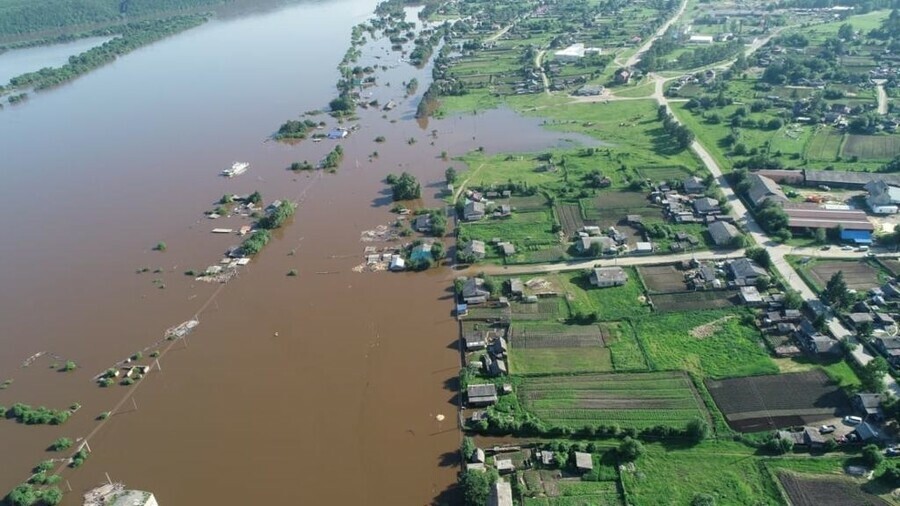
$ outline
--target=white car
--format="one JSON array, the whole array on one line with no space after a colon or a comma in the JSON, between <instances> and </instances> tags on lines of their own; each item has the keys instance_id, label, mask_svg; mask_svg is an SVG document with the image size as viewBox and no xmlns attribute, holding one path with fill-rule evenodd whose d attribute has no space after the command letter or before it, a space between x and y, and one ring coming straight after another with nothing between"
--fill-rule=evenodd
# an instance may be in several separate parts
<instances>
[{"instance_id":1,"label":"white car","mask_svg":"<svg viewBox=\"0 0 900 506\"><path fill-rule=\"evenodd\" d=\"M862 423L863 422L862 418L861 418L857 416L846 416L842 419L844 423L850 425L858 425Z\"/></svg>"},{"instance_id":2,"label":"white car","mask_svg":"<svg viewBox=\"0 0 900 506\"><path fill-rule=\"evenodd\" d=\"M842 251L852 251L853 249L853 247L848 245L846 245L841 248Z\"/></svg>"}]
</instances>

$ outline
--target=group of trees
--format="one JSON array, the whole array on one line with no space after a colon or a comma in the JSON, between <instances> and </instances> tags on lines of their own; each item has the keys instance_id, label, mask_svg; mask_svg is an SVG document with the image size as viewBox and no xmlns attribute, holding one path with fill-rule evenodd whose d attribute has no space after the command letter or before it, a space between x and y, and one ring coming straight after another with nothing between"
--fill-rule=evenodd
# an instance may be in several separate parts
<instances>
[{"instance_id":1,"label":"group of trees","mask_svg":"<svg viewBox=\"0 0 900 506\"><path fill-rule=\"evenodd\" d=\"M61 502L63 495L61 491L58 487L54 486L48 488L40 489L29 483L22 483L9 492L4 499L4 504L11 506L31 506L35 505L54 506Z\"/></svg>"},{"instance_id":2,"label":"group of trees","mask_svg":"<svg viewBox=\"0 0 900 506\"><path fill-rule=\"evenodd\" d=\"M8 409L0 407L0 412L5 413L5 417L9 419L14 419L21 423L32 425L46 424L53 425L58 425L64 423L69 417L71 413L67 410L55 410L41 406L36 408L26 404L21 403L17 403Z\"/></svg>"},{"instance_id":3,"label":"group of trees","mask_svg":"<svg viewBox=\"0 0 900 506\"><path fill-rule=\"evenodd\" d=\"M393 201L410 200L420 198L421 194L421 186L414 176L404 171L400 176L392 174L387 175L386 181L391 187Z\"/></svg>"},{"instance_id":4,"label":"group of trees","mask_svg":"<svg viewBox=\"0 0 900 506\"><path fill-rule=\"evenodd\" d=\"M274 137L277 139L305 139L309 131L316 128L319 124L309 119L303 120L289 120L280 126Z\"/></svg>"},{"instance_id":5,"label":"group of trees","mask_svg":"<svg viewBox=\"0 0 900 506\"><path fill-rule=\"evenodd\" d=\"M293 215L296 209L296 205L291 202L284 201L277 207L269 212L257 222L257 226L262 229L271 230L281 227L284 222Z\"/></svg>"},{"instance_id":6,"label":"group of trees","mask_svg":"<svg viewBox=\"0 0 900 506\"><path fill-rule=\"evenodd\" d=\"M334 149L329 152L322 161L321 164L322 168L329 169L336 169L339 165L343 158L343 149L340 145L336 145Z\"/></svg>"},{"instance_id":7,"label":"group of trees","mask_svg":"<svg viewBox=\"0 0 900 506\"><path fill-rule=\"evenodd\" d=\"M680 149L687 149L695 139L694 133L688 128L678 122L665 106L661 105L658 109L658 119L662 121L665 132L673 138Z\"/></svg>"}]
</instances>

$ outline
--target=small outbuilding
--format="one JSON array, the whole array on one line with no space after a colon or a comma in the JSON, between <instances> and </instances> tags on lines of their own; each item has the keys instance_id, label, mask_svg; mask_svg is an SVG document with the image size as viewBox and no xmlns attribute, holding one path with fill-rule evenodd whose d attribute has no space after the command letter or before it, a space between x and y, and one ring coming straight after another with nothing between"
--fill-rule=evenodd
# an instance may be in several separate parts
<instances>
[{"instance_id":1,"label":"small outbuilding","mask_svg":"<svg viewBox=\"0 0 900 506\"><path fill-rule=\"evenodd\" d=\"M575 462L577 470L583 472L587 472L593 470L593 465L592 458L591 454L582 452L575 452Z\"/></svg>"},{"instance_id":2,"label":"small outbuilding","mask_svg":"<svg viewBox=\"0 0 900 506\"><path fill-rule=\"evenodd\" d=\"M602 268L596 268L591 272L590 279L591 284L598 287L608 287L624 285L628 281L627 273L620 267L604 267Z\"/></svg>"}]
</instances>

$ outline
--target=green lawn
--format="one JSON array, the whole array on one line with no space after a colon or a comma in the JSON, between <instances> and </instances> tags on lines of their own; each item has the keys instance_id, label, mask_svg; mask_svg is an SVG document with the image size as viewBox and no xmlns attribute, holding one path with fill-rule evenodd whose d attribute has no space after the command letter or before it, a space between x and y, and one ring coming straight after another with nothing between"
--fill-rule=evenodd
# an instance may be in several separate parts
<instances>
[{"instance_id":1,"label":"green lawn","mask_svg":"<svg viewBox=\"0 0 900 506\"><path fill-rule=\"evenodd\" d=\"M544 212L514 213L510 218L498 219L485 219L477 222L463 223L460 228L459 236L462 241L466 241L474 239L490 242L493 238L499 238L505 241L512 241L516 246L521 247L534 244L559 244L558 238L551 230L553 226L553 220L548 210ZM496 255L495 248L491 247L491 254Z\"/></svg>"},{"instance_id":2,"label":"green lawn","mask_svg":"<svg viewBox=\"0 0 900 506\"><path fill-rule=\"evenodd\" d=\"M647 453L636 461L634 472L626 471L622 472L623 485L632 506L689 505L696 494L703 493L712 495L718 505L781 505L783 502L776 484L762 466L761 461L753 457L752 450L738 443L724 442L708 442L692 448L667 450L664 446L655 444L645 445Z\"/></svg>"},{"instance_id":3,"label":"green lawn","mask_svg":"<svg viewBox=\"0 0 900 506\"><path fill-rule=\"evenodd\" d=\"M776 373L778 368L761 344L758 331L741 323L741 317L746 313L742 310L710 310L704 311L656 314L652 317L633 320L636 330L647 351L652 367L657 370L687 370L705 377L719 378Z\"/></svg>"}]
</instances>

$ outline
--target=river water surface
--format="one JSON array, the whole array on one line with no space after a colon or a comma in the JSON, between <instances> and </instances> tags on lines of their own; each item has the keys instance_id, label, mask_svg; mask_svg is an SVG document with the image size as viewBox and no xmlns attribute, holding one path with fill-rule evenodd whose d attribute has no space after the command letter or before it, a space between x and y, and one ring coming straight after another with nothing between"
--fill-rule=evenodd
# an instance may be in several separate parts
<instances>
[{"instance_id":1,"label":"river water surface","mask_svg":"<svg viewBox=\"0 0 900 506\"><path fill-rule=\"evenodd\" d=\"M451 272L445 268L417 274L355 273L351 269L362 261L361 232L392 220L383 179L387 173L409 170L424 184L423 204L435 206L447 163L440 160L442 150L456 156L481 145L490 152L542 149L562 142L533 121L502 111L431 122L425 130L412 119L417 97L404 97L402 82L416 76L421 96L429 81L430 69L414 69L381 47L372 51L386 67L371 95L383 103L392 98L400 104L393 112L363 112L359 131L344 140L345 161L335 174L290 172L284 169L293 161L320 159L335 141L286 145L265 140L283 120L325 106L334 93L336 67L348 45L351 27L371 16L375 0L332 0L214 22L134 52L63 87L34 95L27 103L0 111L0 211L7 228L0 250L0 379L15 380L0 396L2 406L17 402L63 408L77 401L84 407L62 426L23 426L11 421L0 422L5 461L0 487L4 492L29 477L31 466L55 455L44 450L57 437L88 437L93 454L82 468L62 471L67 504L80 504L80 493L110 477L131 487L153 491L162 505L213 504L452 504L459 436L456 425L457 326L452 317ZM182 273L214 264L239 237L209 233L213 227L235 227L248 223L233 217L212 222L202 216L222 194L256 191L267 200L300 200L296 216L238 277L225 286L198 282ZM159 340L165 329L196 315L201 326L159 358L161 367L134 386L97 387L92 378L121 359ZM216 176L235 159L251 162L250 172L232 180ZM69 374L53 371L52 364L71 359L81 367ZM38 352L48 352L25 369L21 362ZM114 414L104 423L93 418L110 409ZM151 251L159 240L167 244L166 252Z\"/></svg>"}]
</instances>

